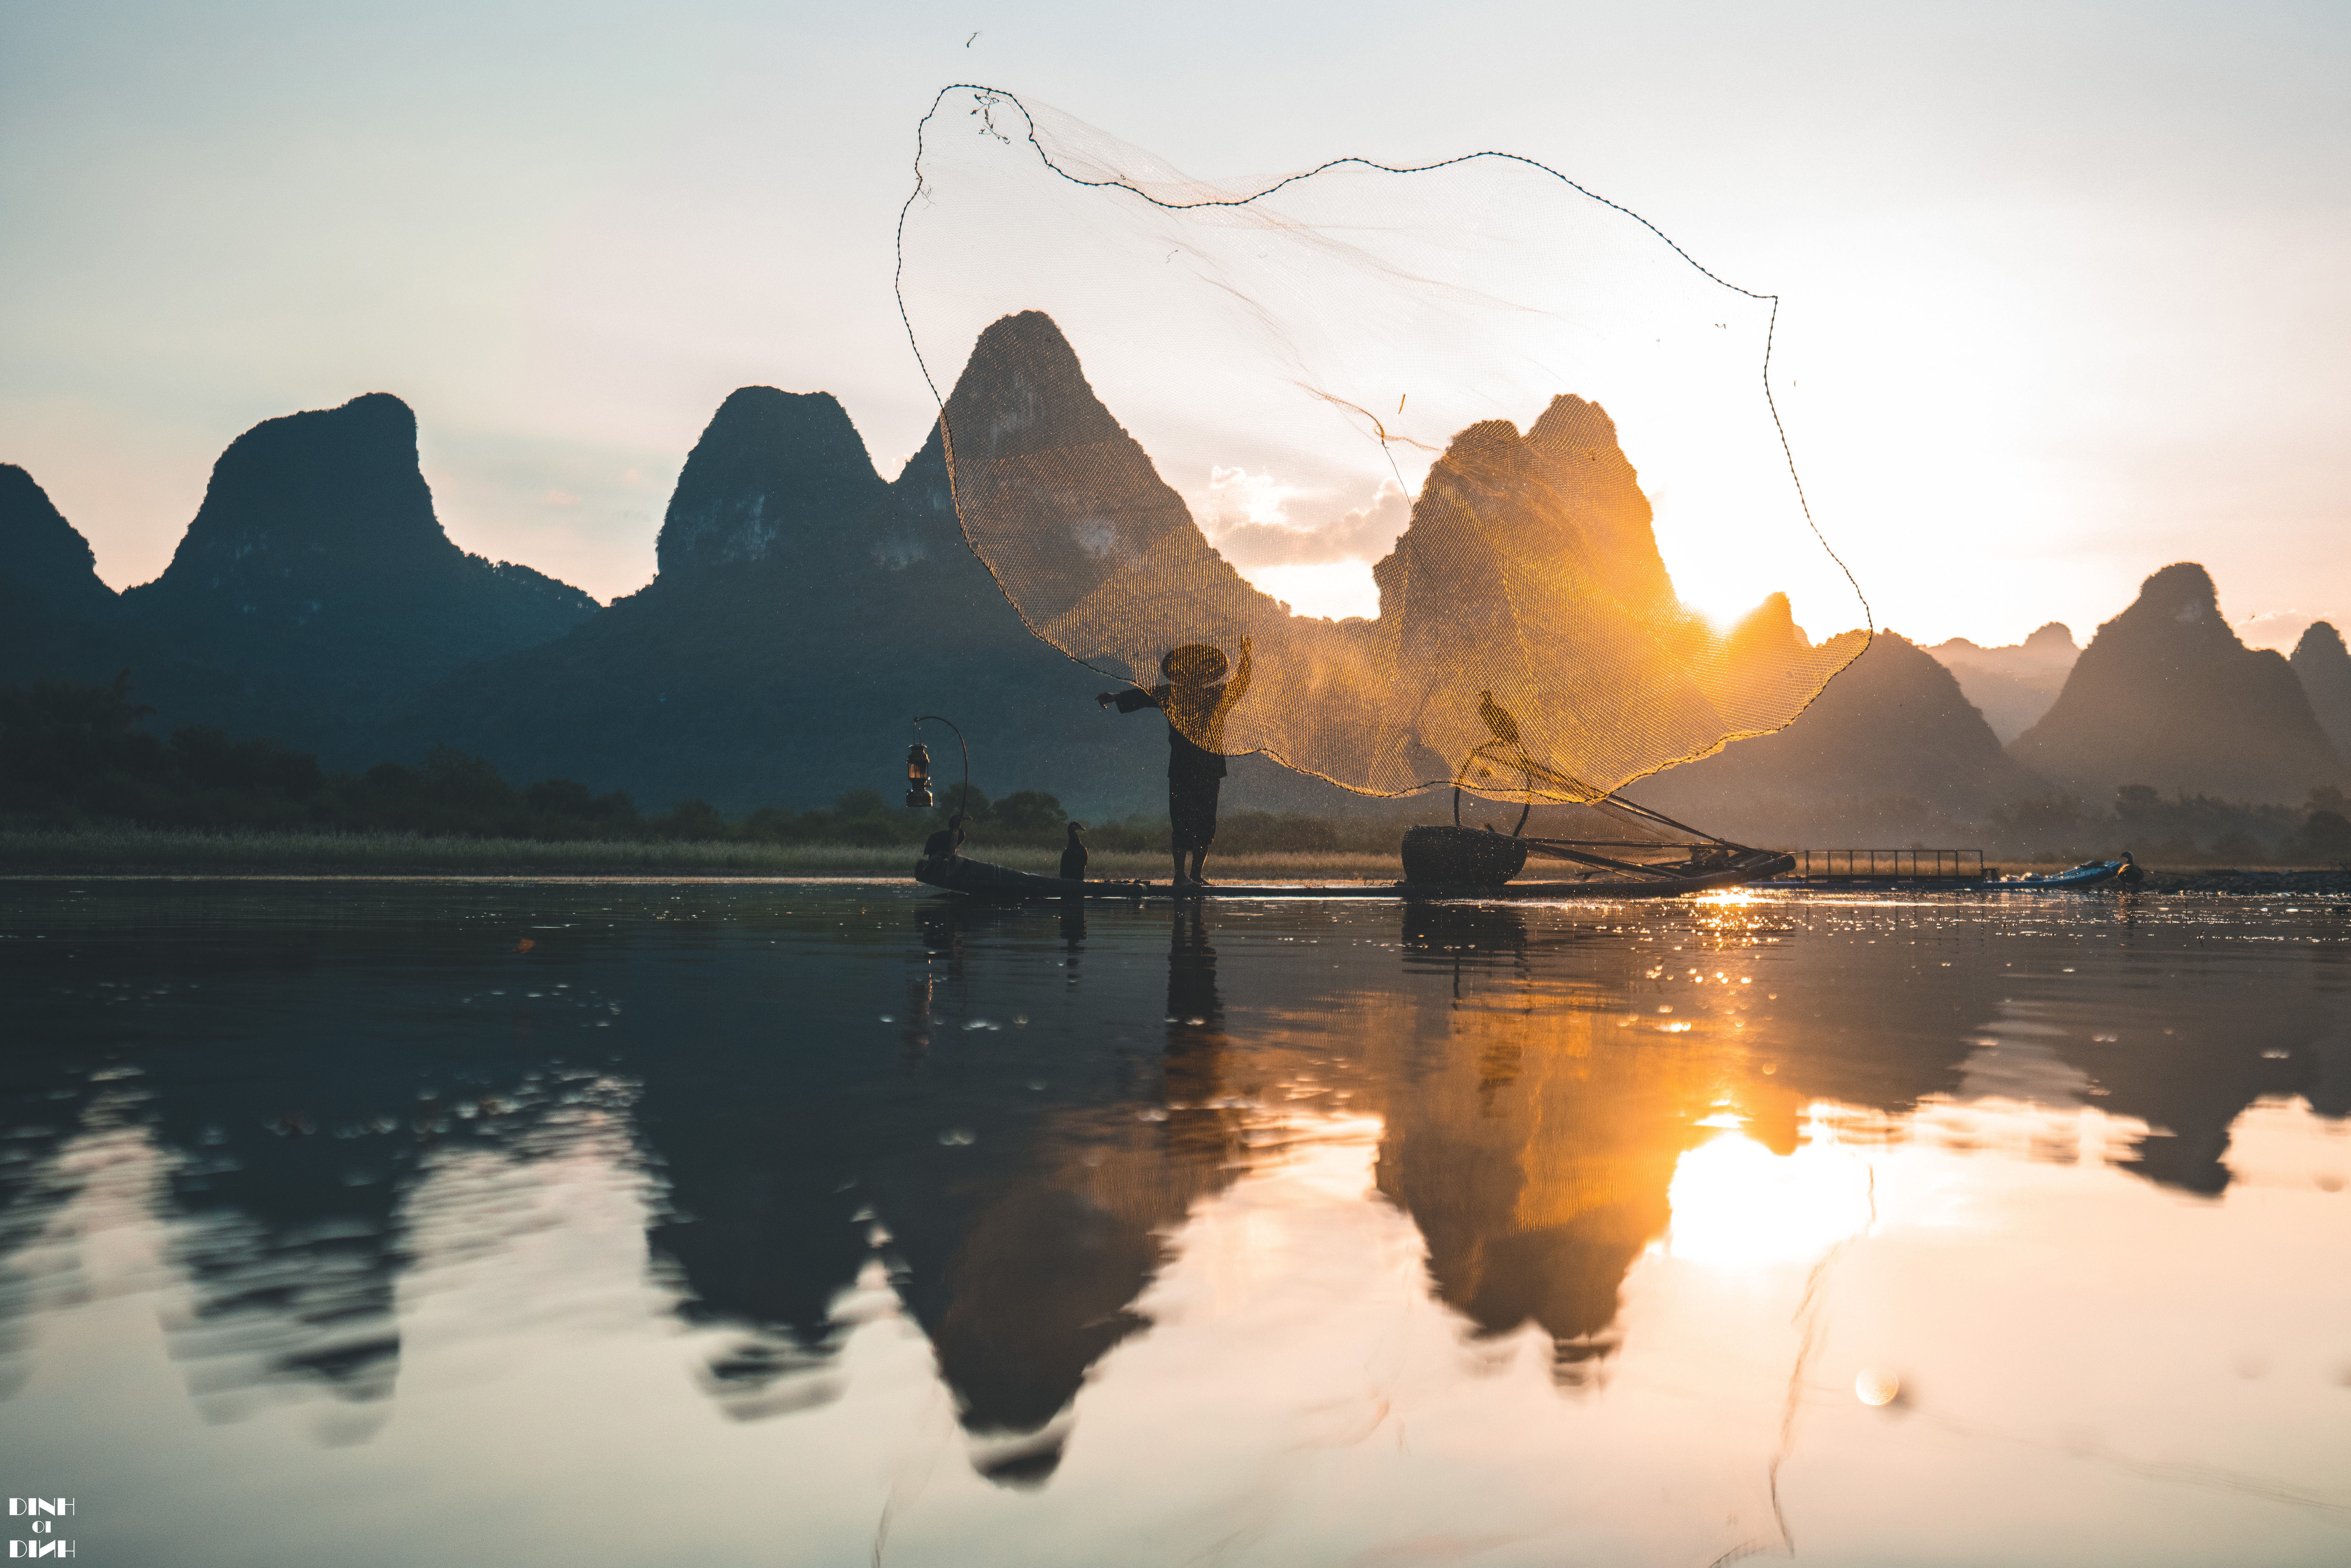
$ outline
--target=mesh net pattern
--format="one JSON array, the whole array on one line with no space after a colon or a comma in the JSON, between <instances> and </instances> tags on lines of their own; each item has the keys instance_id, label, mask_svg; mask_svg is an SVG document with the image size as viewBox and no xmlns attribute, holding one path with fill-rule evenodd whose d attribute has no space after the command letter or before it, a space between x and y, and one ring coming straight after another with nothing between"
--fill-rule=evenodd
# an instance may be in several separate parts
<instances>
[{"instance_id":1,"label":"mesh net pattern","mask_svg":"<svg viewBox=\"0 0 2351 1568\"><path fill-rule=\"evenodd\" d=\"M1065 116L988 89L946 91L924 125L916 190L902 224L900 298L927 374L948 346L975 343L940 419L956 506L967 539L1034 632L1084 664L1161 694L1172 721L1197 745L1229 756L1255 751L1363 794L1395 795L1449 782L1499 799L1589 803L1646 774L1785 726L1867 643L1864 629L1813 645L1794 624L1790 590L1814 613L1868 615L1804 512L1763 380L1775 303L1715 279L1639 218L1523 160L1487 153L1415 172L1346 161L1295 176L1201 182ZM1296 613L1236 566L1370 555L1378 614L1337 620ZM1759 608L1721 627L1678 598L1642 480L1619 442L1619 420L1667 495L1677 565Z\"/></svg>"}]
</instances>

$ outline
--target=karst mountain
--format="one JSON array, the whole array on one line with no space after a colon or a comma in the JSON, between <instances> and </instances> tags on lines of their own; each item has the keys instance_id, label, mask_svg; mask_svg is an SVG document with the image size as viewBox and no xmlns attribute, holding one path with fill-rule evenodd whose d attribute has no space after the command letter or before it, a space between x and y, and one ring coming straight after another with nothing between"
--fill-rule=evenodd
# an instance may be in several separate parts
<instances>
[{"instance_id":1,"label":"karst mountain","mask_svg":"<svg viewBox=\"0 0 2351 1568\"><path fill-rule=\"evenodd\" d=\"M370 392L336 408L269 419L236 438L215 463L204 501L162 575L115 597L90 570L87 545L20 469L0 487L1 559L17 594L38 600L47 651L10 670L10 678L103 678L128 666L140 699L159 708L159 725L198 722L274 737L347 767L380 760L381 722L419 690L467 665L545 642L596 612L590 596L530 569L467 554L444 534L419 465L415 415L396 396Z\"/></svg>"},{"instance_id":2,"label":"karst mountain","mask_svg":"<svg viewBox=\"0 0 2351 1568\"><path fill-rule=\"evenodd\" d=\"M2304 631L2289 660L2323 730L2346 759L2351 761L2351 653L2335 626L2323 621L2314 622Z\"/></svg>"},{"instance_id":3,"label":"karst mountain","mask_svg":"<svg viewBox=\"0 0 2351 1568\"><path fill-rule=\"evenodd\" d=\"M0 668L10 680L39 675L99 678L115 639L111 632L120 604L115 593L97 575L92 551L27 471L15 465L0 465Z\"/></svg>"},{"instance_id":4,"label":"karst mountain","mask_svg":"<svg viewBox=\"0 0 2351 1568\"><path fill-rule=\"evenodd\" d=\"M2344 758L2322 728L2302 682L2283 654L2245 647L2222 616L2212 580L2199 565L2177 562L2147 578L2133 605L2102 625L2077 660L2051 710L2010 745L2010 755L2053 782L2101 801L2126 784L2255 801L2298 802L2314 787L2344 781Z\"/></svg>"}]
</instances>

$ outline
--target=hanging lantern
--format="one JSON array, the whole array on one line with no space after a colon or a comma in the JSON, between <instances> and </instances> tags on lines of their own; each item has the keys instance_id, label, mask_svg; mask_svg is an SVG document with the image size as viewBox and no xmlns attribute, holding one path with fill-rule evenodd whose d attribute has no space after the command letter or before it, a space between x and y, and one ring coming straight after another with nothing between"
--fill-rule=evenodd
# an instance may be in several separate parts
<instances>
[{"instance_id":1,"label":"hanging lantern","mask_svg":"<svg viewBox=\"0 0 2351 1568\"><path fill-rule=\"evenodd\" d=\"M904 804L911 809L928 808L935 804L934 797L928 787L930 763L926 748L917 741L910 746L906 760L908 785Z\"/></svg>"}]
</instances>

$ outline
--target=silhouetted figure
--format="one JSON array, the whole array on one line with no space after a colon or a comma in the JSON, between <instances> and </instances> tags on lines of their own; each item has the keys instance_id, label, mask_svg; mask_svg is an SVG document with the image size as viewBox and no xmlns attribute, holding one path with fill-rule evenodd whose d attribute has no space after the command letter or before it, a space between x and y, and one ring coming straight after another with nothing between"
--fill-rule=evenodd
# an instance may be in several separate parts
<instances>
[{"instance_id":1,"label":"silhouetted figure","mask_svg":"<svg viewBox=\"0 0 2351 1568\"><path fill-rule=\"evenodd\" d=\"M1208 644L1186 644L1170 652L1160 663L1168 682L1151 689L1098 694L1098 704L1127 714L1145 707L1159 708L1168 719L1171 844L1176 885L1207 885L1202 866L1215 832L1218 796L1228 763L1220 749L1224 718L1247 692L1251 674L1252 639L1241 638L1239 664L1227 682L1228 661L1221 651Z\"/></svg>"},{"instance_id":2,"label":"silhouetted figure","mask_svg":"<svg viewBox=\"0 0 2351 1568\"><path fill-rule=\"evenodd\" d=\"M1466 786L1475 788L1473 780L1490 778L1492 769L1480 764L1489 764L1521 774L1530 790L1529 800L1532 800L1532 787L1539 782L1552 787L1568 799L1589 800L1605 793L1528 755L1519 722L1513 714L1495 701L1491 689L1481 689L1478 714L1493 737L1470 750L1455 774L1457 822L1458 826L1459 790Z\"/></svg>"},{"instance_id":3,"label":"silhouetted figure","mask_svg":"<svg viewBox=\"0 0 2351 1568\"><path fill-rule=\"evenodd\" d=\"M935 832L926 839L924 849L924 860L927 862L957 858L965 839L964 814L959 810L951 815L946 827Z\"/></svg>"},{"instance_id":4,"label":"silhouetted figure","mask_svg":"<svg viewBox=\"0 0 2351 1568\"><path fill-rule=\"evenodd\" d=\"M1060 860L1060 875L1063 881L1083 882L1090 857L1088 848L1081 840L1082 824L1075 821L1067 823L1067 840Z\"/></svg>"},{"instance_id":5,"label":"silhouetted figure","mask_svg":"<svg viewBox=\"0 0 2351 1568\"><path fill-rule=\"evenodd\" d=\"M1497 739L1513 747L1520 744L1519 726L1514 716L1494 701L1490 689L1481 690L1480 716Z\"/></svg>"}]
</instances>

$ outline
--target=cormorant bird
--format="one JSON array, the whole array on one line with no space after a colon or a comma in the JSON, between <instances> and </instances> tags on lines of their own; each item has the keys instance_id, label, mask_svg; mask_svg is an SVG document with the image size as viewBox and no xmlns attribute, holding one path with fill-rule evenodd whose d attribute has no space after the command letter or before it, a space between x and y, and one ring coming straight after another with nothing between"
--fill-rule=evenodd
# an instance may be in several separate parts
<instances>
[{"instance_id":1,"label":"cormorant bird","mask_svg":"<svg viewBox=\"0 0 2351 1568\"><path fill-rule=\"evenodd\" d=\"M951 815L946 826L928 836L924 848L924 858L927 861L956 858L965 839L964 814L958 810Z\"/></svg>"},{"instance_id":2,"label":"cormorant bird","mask_svg":"<svg viewBox=\"0 0 2351 1568\"><path fill-rule=\"evenodd\" d=\"M1495 703L1491 690L1482 690L1479 716L1498 740L1513 747L1519 746L1520 741L1518 724L1513 715Z\"/></svg>"},{"instance_id":3,"label":"cormorant bird","mask_svg":"<svg viewBox=\"0 0 2351 1568\"><path fill-rule=\"evenodd\" d=\"M1060 860L1060 875L1063 881L1084 881L1089 857L1089 851L1081 840L1082 824L1073 821L1067 824L1068 837Z\"/></svg>"}]
</instances>

